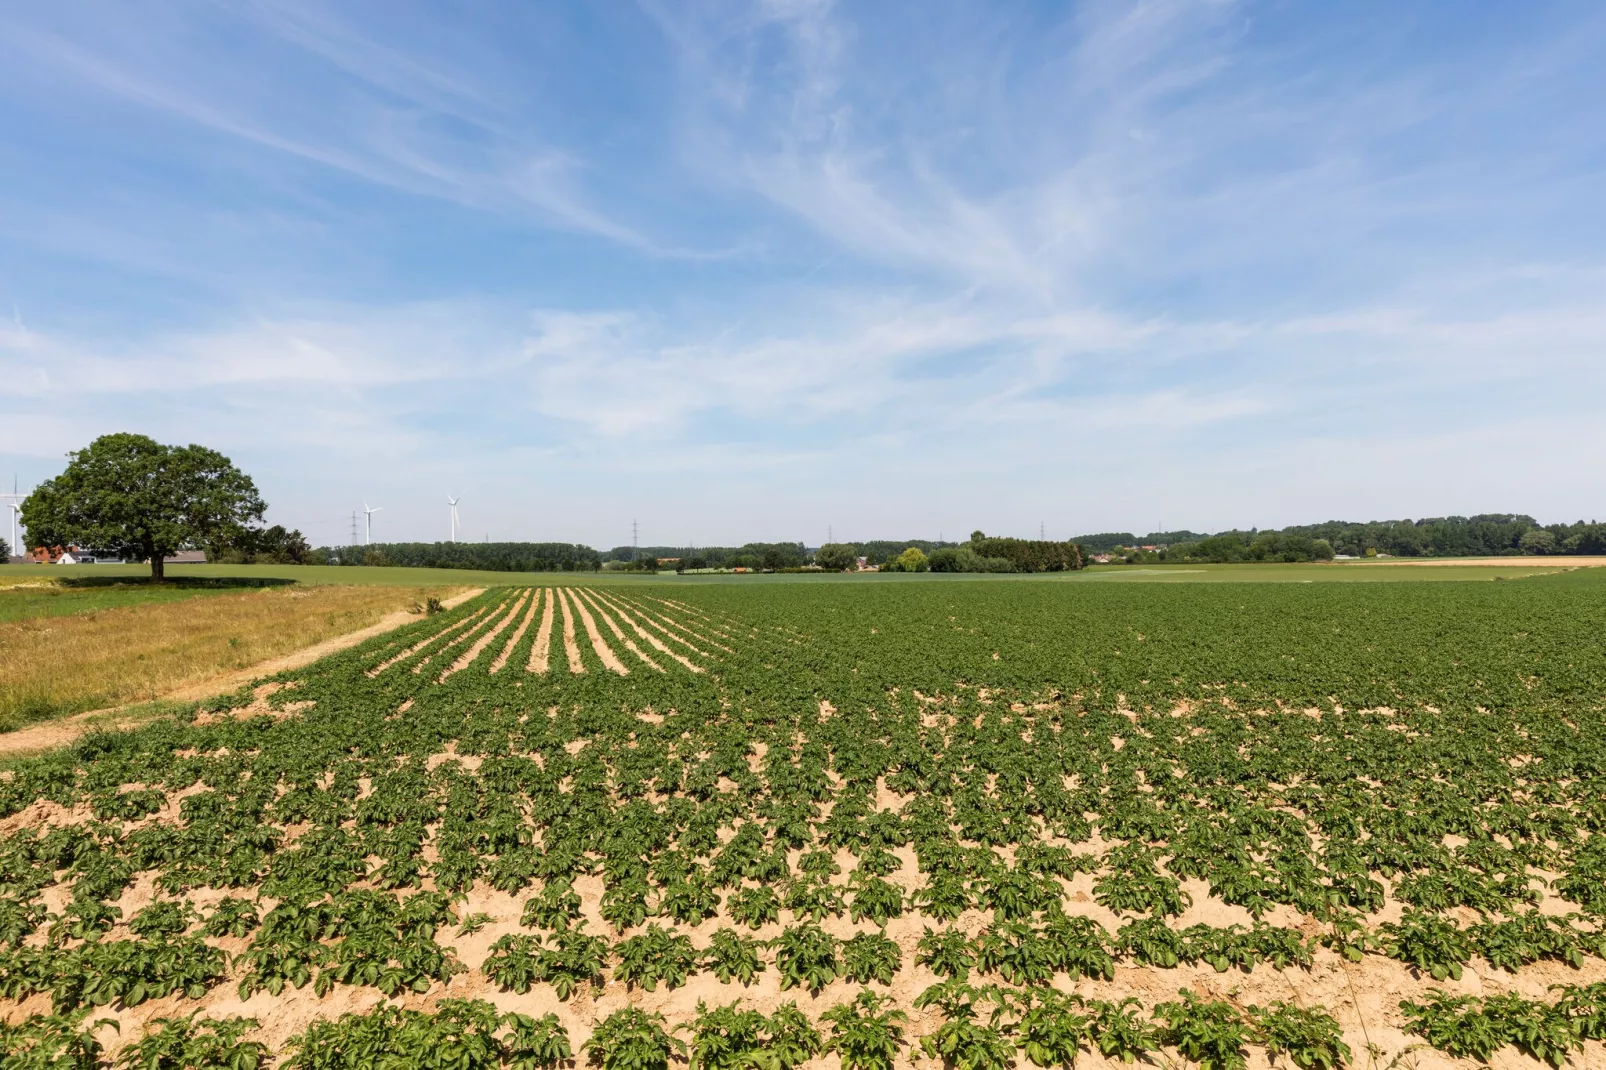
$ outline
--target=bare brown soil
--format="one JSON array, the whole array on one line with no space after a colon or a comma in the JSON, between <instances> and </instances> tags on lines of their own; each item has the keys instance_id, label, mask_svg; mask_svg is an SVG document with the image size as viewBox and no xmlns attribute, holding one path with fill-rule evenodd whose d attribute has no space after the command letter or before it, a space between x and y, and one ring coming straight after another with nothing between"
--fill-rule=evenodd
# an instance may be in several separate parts
<instances>
[{"instance_id":1,"label":"bare brown soil","mask_svg":"<svg viewBox=\"0 0 1606 1070\"><path fill-rule=\"evenodd\" d=\"M1449 1058L1402 1031L1399 1000L1422 998L1434 987L1474 997L1508 993L1550 999L1549 985L1606 981L1606 961L1590 958L1579 971L1555 962L1534 963L1514 975L1490 969L1478 959L1468 965L1461 980L1438 983L1414 975L1405 965L1373 954L1354 964L1327 950L1317 950L1313 968L1218 973L1206 964L1165 969L1118 965L1113 981L1055 979L1055 988L1105 1000L1136 996L1147 1006L1174 999L1183 987L1207 998L1264 1006L1279 1000L1328 1010L1339 1020L1353 1054L1353 1070L1472 1070L1532 1070L1539 1065L1508 1046L1484 1064ZM891 986L836 981L816 994L782 989L771 958L752 985L722 984L709 973L697 973L683 987L646 992L611 980L601 988L582 987L565 1003L543 984L524 995L500 991L479 972L497 938L517 931L525 894L503 894L480 882L457 907L460 917L483 912L493 920L477 933L459 936L454 926L441 929L437 941L452 948L466 970L425 995L407 994L395 1002L408 1008L433 1009L443 998L484 998L503 1010L535 1015L556 1013L578 1051L596 1021L628 1005L663 1014L672 1023L691 1021L700 1002L712 1007L735 1001L768 1014L792 1000L812 1019L866 987L889 995L909 1016L902 1066L937 1066L928 1060L911 1060L919 1039L943 1023L936 1009L915 1010L914 997L941 978L915 962L916 945L930 920L913 913L888 921L884 933L901 948L901 966ZM373 988L339 985L321 999L310 987L238 999L237 971L198 1001L171 997L130 1009L96 1011L122 1028L105 1027L97 1034L111 1054L142 1034L154 1018L198 1011L212 1019L238 1015L257 1018L261 1026L250 1035L276 1051L315 1020L369 1010L386 1000ZM1250 925L1249 912L1211 898L1204 882L1187 881L1194 903L1174 924ZM0 832L87 822L91 817L87 804L71 809L41 801L0 824ZM1093 901L1091 874L1064 881L1067 912L1089 917L1112 932L1125 920ZM574 882L588 930L618 938L600 916L602 877L581 875ZM118 902L125 919L159 897L148 874L137 881ZM696 926L674 926L704 948L717 929L734 924L723 910ZM899 848L903 869L887 878L910 892L920 881L912 848ZM3 1006L4 1017L11 1022L49 1009L48 995ZM822 927L841 939L877 928L840 917L824 920ZM1606 1067L1606 1046L1592 1041L1571 1063L1585 1069ZM255 891L199 889L188 897L204 913L226 894L251 896ZM973 938L993 919L984 911L968 911L954 925ZM1314 924L1282 906L1265 917L1270 924L1297 927ZM1113 1070L1124 1065L1087 1052L1076 1066ZM763 940L779 936L783 925L774 923L741 933ZM181 798L175 795L153 820L176 821ZM49 910L62 910L67 892L51 888L44 894ZM807 1063L808 1070L839 1070L839 1060L830 1055ZM856 861L846 850L837 852L842 884ZM881 786L877 806L897 806L904 800ZM1251 1070L1269 1070L1263 1051L1253 1049L1248 1064ZM224 939L217 943L232 954L243 951L248 941ZM1559 912L1565 905L1547 896L1542 909ZM1100 851L1105 845L1096 838L1076 849ZM475 762L444 752L440 761ZM121 924L107 938L128 936ZM1379 1057L1368 1057L1368 1045L1376 1045Z\"/></svg>"},{"instance_id":2,"label":"bare brown soil","mask_svg":"<svg viewBox=\"0 0 1606 1070\"><path fill-rule=\"evenodd\" d=\"M680 654L672 650L655 635L646 630L629 612L622 601L611 599L604 599L636 633L661 653L677 661L692 672L703 672L702 668Z\"/></svg>"},{"instance_id":3,"label":"bare brown soil","mask_svg":"<svg viewBox=\"0 0 1606 1070\"><path fill-rule=\"evenodd\" d=\"M564 588L555 588L562 611L562 633L564 648L570 672L576 674L582 674L586 671L576 637L574 617Z\"/></svg>"},{"instance_id":4,"label":"bare brown soil","mask_svg":"<svg viewBox=\"0 0 1606 1070\"><path fill-rule=\"evenodd\" d=\"M606 642L594 618L586 601L581 595L578 589L572 589L567 592L572 600L587 634L593 650L606 668L620 675L626 675L629 670Z\"/></svg>"},{"instance_id":5,"label":"bare brown soil","mask_svg":"<svg viewBox=\"0 0 1606 1070\"><path fill-rule=\"evenodd\" d=\"M508 627L517 619L529 594L525 592L517 596L513 603L512 609L492 627L484 633L440 675L439 681L443 681L473 663L484 650L488 646Z\"/></svg>"},{"instance_id":6,"label":"bare brown soil","mask_svg":"<svg viewBox=\"0 0 1606 1070\"><path fill-rule=\"evenodd\" d=\"M617 640L639 660L656 671L663 672L663 668L642 651L623 631L609 613L604 602L595 596L595 592L586 592L586 596L590 599L597 616L612 632Z\"/></svg>"},{"instance_id":7,"label":"bare brown soil","mask_svg":"<svg viewBox=\"0 0 1606 1070\"><path fill-rule=\"evenodd\" d=\"M541 601L541 591L533 588L525 616L512 635L504 645L489 669L489 673L494 675L502 669L534 619L536 611Z\"/></svg>"},{"instance_id":8,"label":"bare brown soil","mask_svg":"<svg viewBox=\"0 0 1606 1070\"><path fill-rule=\"evenodd\" d=\"M542 619L531 652L526 671L544 675L550 669L550 647L554 616L554 590L548 587L544 592L544 602Z\"/></svg>"}]
</instances>

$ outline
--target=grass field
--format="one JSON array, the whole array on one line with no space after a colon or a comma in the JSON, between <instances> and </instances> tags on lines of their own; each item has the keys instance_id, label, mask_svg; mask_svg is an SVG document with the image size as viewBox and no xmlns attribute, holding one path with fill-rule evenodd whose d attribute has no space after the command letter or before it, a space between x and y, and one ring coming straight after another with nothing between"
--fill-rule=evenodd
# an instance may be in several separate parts
<instances>
[{"instance_id":1,"label":"grass field","mask_svg":"<svg viewBox=\"0 0 1606 1070\"><path fill-rule=\"evenodd\" d=\"M167 603L197 597L253 590L291 582L283 580L197 579L188 578L157 585L135 578L92 577L88 578L57 579L50 583L16 583L0 586L0 623L45 617L57 617L139 605Z\"/></svg>"},{"instance_id":2,"label":"grass field","mask_svg":"<svg viewBox=\"0 0 1606 1070\"><path fill-rule=\"evenodd\" d=\"M144 585L34 588L0 588L0 732L66 714L158 698L180 688L366 627L422 598L451 588L343 586L198 587L193 580L156 587Z\"/></svg>"},{"instance_id":3,"label":"grass field","mask_svg":"<svg viewBox=\"0 0 1606 1070\"><path fill-rule=\"evenodd\" d=\"M503 588L185 716L12 765L0 780L0 972L14 1039L41 1059L87 1031L114 1051L209 1050L222 1062L252 1042L297 1068L437 1065L558 1067L570 1051L608 1066L666 1066L680 1037L700 1065L836 1068L846 1052L860 1065L1119 1066L1129 1055L1161 1066L1440 1067L1606 1064L1606 575L1582 570L1509 582L1261 583L1035 582L675 583Z\"/></svg>"}]
</instances>

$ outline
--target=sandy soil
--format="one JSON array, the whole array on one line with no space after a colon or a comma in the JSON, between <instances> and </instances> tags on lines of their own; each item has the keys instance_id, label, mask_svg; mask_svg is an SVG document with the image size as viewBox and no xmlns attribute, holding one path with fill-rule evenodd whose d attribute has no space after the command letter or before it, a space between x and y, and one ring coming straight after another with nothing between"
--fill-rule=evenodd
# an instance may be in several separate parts
<instances>
[{"instance_id":1,"label":"sandy soil","mask_svg":"<svg viewBox=\"0 0 1606 1070\"><path fill-rule=\"evenodd\" d=\"M452 675L472 664L487 647L508 627L517 619L529 594L525 591L515 599L511 610L492 627L483 634L440 675L437 682L443 682Z\"/></svg>"},{"instance_id":2,"label":"sandy soil","mask_svg":"<svg viewBox=\"0 0 1606 1070\"><path fill-rule=\"evenodd\" d=\"M591 612L587 602L580 594L577 588L568 592L580 617L593 649L606 668L620 675L626 675L629 670L606 642Z\"/></svg>"},{"instance_id":3,"label":"sandy soil","mask_svg":"<svg viewBox=\"0 0 1606 1070\"><path fill-rule=\"evenodd\" d=\"M462 620L409 646L378 665L366 671L366 675L371 678L398 662L437 642L456 631L467 627L487 611L482 608L467 616Z\"/></svg>"},{"instance_id":4,"label":"sandy soil","mask_svg":"<svg viewBox=\"0 0 1606 1070\"><path fill-rule=\"evenodd\" d=\"M418 619L413 613L402 611L388 615L372 626L324 641L296 652L185 687L161 697L159 701L192 702L234 691L257 679L301 667L319 659L347 649ZM133 727L145 719L136 717L119 718L119 714L137 707L131 706L82 713L69 718L33 725L15 732L0 734L0 757L19 756L48 750L67 745L91 730ZM442 604L448 610L484 592L480 587L463 591L444 600Z\"/></svg>"},{"instance_id":5,"label":"sandy soil","mask_svg":"<svg viewBox=\"0 0 1606 1070\"><path fill-rule=\"evenodd\" d=\"M502 669L534 619L536 611L541 601L541 589L532 589L528 608L523 619L494 661L489 669L489 673L494 675Z\"/></svg>"},{"instance_id":6,"label":"sandy soil","mask_svg":"<svg viewBox=\"0 0 1606 1070\"><path fill-rule=\"evenodd\" d=\"M541 623L531 650L527 671L543 675L550 669L550 647L554 618L554 590L548 587L545 591L545 600Z\"/></svg>"},{"instance_id":7,"label":"sandy soil","mask_svg":"<svg viewBox=\"0 0 1606 1070\"><path fill-rule=\"evenodd\" d=\"M1434 982L1414 976L1404 965L1372 954L1355 964L1319 949L1312 970L1260 968L1220 973L1205 965L1163 969L1118 965L1113 981L1055 979L1055 987L1101 1000L1137 996L1148 1007L1174 998L1185 987L1207 998L1264 1006L1279 1000L1328 1009L1342 1024L1356 1070L1469 1068L1480 1064L1447 1058L1403 1031L1398 1001L1423 997ZM596 1020L629 1005L664 1014L673 1025L694 1019L699 1001L713 1007L735 1001L769 1014L791 1000L813 1019L834 1005L851 1000L861 985L840 979L813 995L797 989L782 991L771 951L761 954L766 966L751 985L721 984L711 973L695 973L683 987L646 992L611 980L599 988L581 987L568 1002L559 1002L549 986L539 984L525 996L497 989L479 972L495 939L518 931L523 901L534 889L515 895L498 892L479 882L457 906L459 917L482 912L493 919L477 933L459 936L455 925L442 928L436 941L451 948L467 970L424 994L406 994L398 1004L428 1011L444 998L485 998L500 1009L534 1015L556 1012L578 1051ZM143 1034L153 1018L198 1010L215 1019L236 1014L257 1018L262 1026L251 1035L276 1051L313 1021L368 1010L385 1001L376 989L339 985L322 999L309 987L240 1000L235 989L241 969L234 967L229 979L195 1001L171 997L130 1009L105 1008L95 1013L121 1025L98 1034L111 1053ZM914 997L941 978L915 963L916 945L931 921L911 912L886 924L885 933L901 950L901 967L892 984L863 986L887 994L910 1015L905 1037L909 1045L897 1066L937 1064L910 1061L919 1039L943 1023L936 1010L916 1011ZM1592 958L1577 972L1559 963L1540 962L1514 975L1492 970L1476 959L1460 979L1438 985L1453 993L1481 996L1510 992L1549 1000L1548 985L1606 980L1606 962ZM1195 904L1173 923L1249 924L1248 912L1210 898L1204 883L1188 881ZM1091 874L1065 881L1067 911L1092 918L1112 932L1124 921L1093 901ZM9 828L80 823L90 819L87 804L71 810L39 802L6 822ZM584 875L574 880L587 930L619 939L599 914L602 878ZM146 873L118 901L125 920L160 896ZM724 911L694 926L672 926L704 949L717 929L733 924ZM904 867L887 879L909 891L920 882L912 849L895 850ZM826 919L821 927L842 940L877 927L843 917ZM1539 1065L1507 1047L1486 1064L1496 1070L1530 1069ZM253 890L199 890L187 896L205 914L226 894L253 896ZM1574 1055L1574 1067L1606 1067L1606 1047L1596 1041ZM48 996L37 996L4 1008L9 1020L48 1010ZM968 911L953 925L974 938L992 919L984 911ZM737 925L740 934L764 940L779 936L783 925L772 923L753 930ZM1281 907L1266 918L1274 924L1300 926L1303 918ZM856 860L839 850L837 884L845 884ZM43 894L48 908L59 912L68 892L52 887ZM1092 1053L1083 1053L1077 1067L1117 1067ZM153 820L176 821L179 799L175 796ZM224 938L215 942L233 955L243 951L249 941ZM810 1061L809 1070L839 1070L835 1056ZM1270 1065L1261 1049L1251 1049L1250 1068L1264 1070ZM901 801L883 787L878 801ZM1367 1058L1369 1043L1381 1050L1380 1059ZM126 925L118 925L109 938L126 937Z\"/></svg>"},{"instance_id":8,"label":"sandy soil","mask_svg":"<svg viewBox=\"0 0 1606 1070\"><path fill-rule=\"evenodd\" d=\"M608 611L606 603L596 596L594 592L586 592L585 596L591 603L598 617L614 635L619 642L639 660L656 671L663 672L663 668L642 651L623 631Z\"/></svg>"},{"instance_id":9,"label":"sandy soil","mask_svg":"<svg viewBox=\"0 0 1606 1070\"><path fill-rule=\"evenodd\" d=\"M621 600L610 598L600 598L618 613L621 620L659 652L677 661L690 671L700 673L704 669L680 654L672 650L655 635L649 632L629 613Z\"/></svg>"},{"instance_id":10,"label":"sandy soil","mask_svg":"<svg viewBox=\"0 0 1606 1070\"><path fill-rule=\"evenodd\" d=\"M732 649L693 629L689 623L675 619L660 610L645 610L641 612L648 622L700 656L710 656L696 645L698 643L716 648L729 653L735 653Z\"/></svg>"},{"instance_id":11,"label":"sandy soil","mask_svg":"<svg viewBox=\"0 0 1606 1070\"><path fill-rule=\"evenodd\" d=\"M562 637L570 673L583 674L586 670L580 654L580 650L576 638L574 617L564 588L555 588L562 611Z\"/></svg>"}]
</instances>

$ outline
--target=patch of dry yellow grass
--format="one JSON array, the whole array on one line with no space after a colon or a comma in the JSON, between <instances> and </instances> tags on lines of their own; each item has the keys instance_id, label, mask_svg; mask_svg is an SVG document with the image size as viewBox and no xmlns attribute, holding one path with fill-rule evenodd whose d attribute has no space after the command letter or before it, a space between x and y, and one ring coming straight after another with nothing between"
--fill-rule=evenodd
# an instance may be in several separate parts
<instances>
[{"instance_id":1,"label":"patch of dry yellow grass","mask_svg":"<svg viewBox=\"0 0 1606 1070\"><path fill-rule=\"evenodd\" d=\"M452 588L319 586L276 588L116 608L75 615L0 623L0 732L49 717L157 698L180 688L253 665L371 625L386 615L432 596L443 597Z\"/></svg>"}]
</instances>

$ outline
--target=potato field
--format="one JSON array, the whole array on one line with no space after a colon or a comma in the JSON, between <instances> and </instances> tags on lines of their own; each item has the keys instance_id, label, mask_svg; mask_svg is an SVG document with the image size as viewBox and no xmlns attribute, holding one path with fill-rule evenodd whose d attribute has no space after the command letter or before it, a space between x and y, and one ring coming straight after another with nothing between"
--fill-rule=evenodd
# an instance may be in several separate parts
<instances>
[{"instance_id":1,"label":"potato field","mask_svg":"<svg viewBox=\"0 0 1606 1070\"><path fill-rule=\"evenodd\" d=\"M10 765L0 779L0 1064L14 1068L544 1068L592 1064L605 1070L1063 1066L1374 1068L1606 1066L1606 579L1588 570L1532 580L1365 584L1097 585L1010 580L503 588L173 720Z\"/></svg>"}]
</instances>

